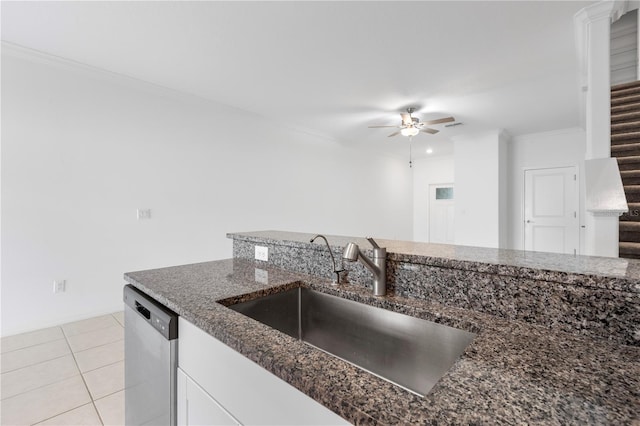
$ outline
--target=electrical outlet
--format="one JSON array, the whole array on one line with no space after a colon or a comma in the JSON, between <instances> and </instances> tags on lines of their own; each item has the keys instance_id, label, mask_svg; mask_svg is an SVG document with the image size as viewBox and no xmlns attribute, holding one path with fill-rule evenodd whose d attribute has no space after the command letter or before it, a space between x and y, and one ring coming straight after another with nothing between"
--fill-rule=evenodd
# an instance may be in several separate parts
<instances>
[{"instance_id":1,"label":"electrical outlet","mask_svg":"<svg viewBox=\"0 0 640 426\"><path fill-rule=\"evenodd\" d=\"M53 294L65 292L66 290L66 280L54 280L53 285Z\"/></svg>"},{"instance_id":2,"label":"electrical outlet","mask_svg":"<svg viewBox=\"0 0 640 426\"><path fill-rule=\"evenodd\" d=\"M137 209L137 219L140 220L144 220L151 219L151 209Z\"/></svg>"},{"instance_id":3,"label":"electrical outlet","mask_svg":"<svg viewBox=\"0 0 640 426\"><path fill-rule=\"evenodd\" d=\"M255 259L258 260L264 261L268 261L268 247L259 246L255 246Z\"/></svg>"}]
</instances>

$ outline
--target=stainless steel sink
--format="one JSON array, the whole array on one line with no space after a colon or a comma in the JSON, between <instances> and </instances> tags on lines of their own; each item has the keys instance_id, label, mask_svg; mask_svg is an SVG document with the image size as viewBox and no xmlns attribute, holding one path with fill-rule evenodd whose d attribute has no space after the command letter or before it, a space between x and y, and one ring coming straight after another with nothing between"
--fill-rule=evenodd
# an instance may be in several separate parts
<instances>
[{"instance_id":1,"label":"stainless steel sink","mask_svg":"<svg viewBox=\"0 0 640 426\"><path fill-rule=\"evenodd\" d=\"M228 307L353 364L358 367L420 395L426 395L436 383L451 367L475 337L473 333L311 290L306 288L298 288L229 306Z\"/></svg>"}]
</instances>

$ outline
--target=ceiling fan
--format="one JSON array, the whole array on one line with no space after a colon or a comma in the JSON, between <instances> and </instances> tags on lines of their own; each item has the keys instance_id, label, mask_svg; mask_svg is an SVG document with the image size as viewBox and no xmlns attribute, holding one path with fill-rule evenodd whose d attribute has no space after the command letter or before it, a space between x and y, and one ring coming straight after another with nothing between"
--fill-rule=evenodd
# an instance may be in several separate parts
<instances>
[{"instance_id":1,"label":"ceiling fan","mask_svg":"<svg viewBox=\"0 0 640 426\"><path fill-rule=\"evenodd\" d=\"M439 130L424 126L452 122L456 120L452 117L449 117L421 122L417 117L413 117L412 114L417 109L413 107L408 107L406 113L404 112L400 113L402 120L402 124L398 126L388 125L381 125L369 126L369 128L382 128L391 127L401 129L387 136L392 137L401 134L404 136L412 137L421 132L431 134L435 134L439 132Z\"/></svg>"}]
</instances>

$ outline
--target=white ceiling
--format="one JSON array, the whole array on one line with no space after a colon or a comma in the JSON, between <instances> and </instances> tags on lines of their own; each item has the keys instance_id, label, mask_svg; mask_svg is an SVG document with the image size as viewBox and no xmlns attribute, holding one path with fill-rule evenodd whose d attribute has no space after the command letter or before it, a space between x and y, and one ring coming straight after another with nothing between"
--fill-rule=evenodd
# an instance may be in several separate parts
<instances>
[{"instance_id":1,"label":"white ceiling","mask_svg":"<svg viewBox=\"0 0 640 426\"><path fill-rule=\"evenodd\" d=\"M578 75L574 41L573 14L591 2L570 1L372 2L40 2L2 2L2 40L241 108L362 148L381 149L396 155L407 155L406 137L386 138L392 129L368 129L369 124L398 124L398 112L408 106L420 106L419 118L428 119L451 115L465 125L444 129L436 136L421 134L413 139L418 155L429 144L438 153L451 148L449 136L501 127L513 135L579 126Z\"/></svg>"}]
</instances>

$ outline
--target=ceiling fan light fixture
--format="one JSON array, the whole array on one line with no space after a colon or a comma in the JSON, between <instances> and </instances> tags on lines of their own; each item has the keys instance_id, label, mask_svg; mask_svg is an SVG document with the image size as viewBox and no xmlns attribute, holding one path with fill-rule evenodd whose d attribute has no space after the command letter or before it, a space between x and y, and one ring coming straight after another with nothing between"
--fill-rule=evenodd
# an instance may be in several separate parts
<instances>
[{"instance_id":1,"label":"ceiling fan light fixture","mask_svg":"<svg viewBox=\"0 0 640 426\"><path fill-rule=\"evenodd\" d=\"M408 136L411 137L416 135L419 133L419 129L418 129L414 127L408 127L400 129L400 133L404 136Z\"/></svg>"}]
</instances>

